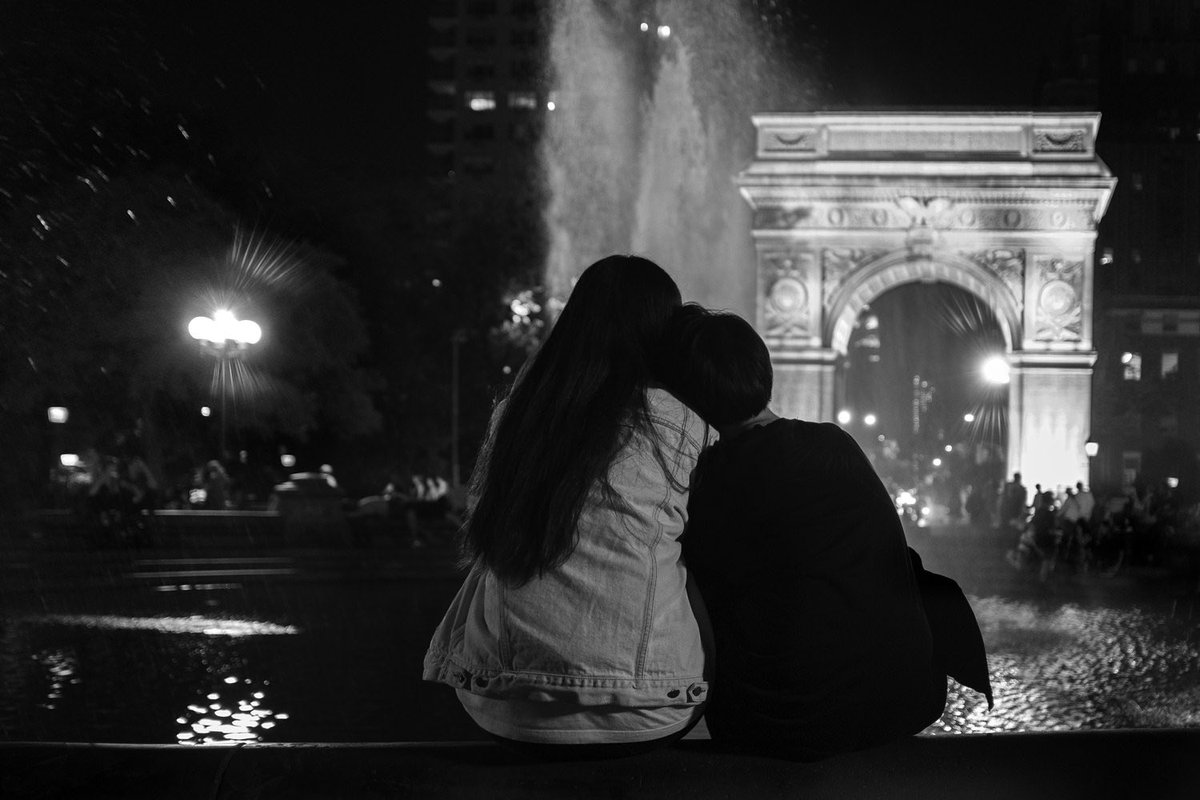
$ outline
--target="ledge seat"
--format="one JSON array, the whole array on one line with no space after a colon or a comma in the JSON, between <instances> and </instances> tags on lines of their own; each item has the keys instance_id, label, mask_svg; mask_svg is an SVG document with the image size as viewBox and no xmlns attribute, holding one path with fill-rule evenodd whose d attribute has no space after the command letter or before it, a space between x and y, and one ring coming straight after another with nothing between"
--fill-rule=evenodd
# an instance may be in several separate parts
<instances>
[{"instance_id":1,"label":"ledge seat","mask_svg":"<svg viewBox=\"0 0 1200 800\"><path fill-rule=\"evenodd\" d=\"M255 744L233 748L162 745L120 745L0 743L0 797L9 798L269 798L643 798L691 800L710 798L789 798L851 800L858 798L1015 798L1028 799L1200 798L1200 729L1176 729L922 737L810 764L720 752L711 741L687 740L669 749L626 759L586 762L536 763L520 760L493 743L301 744Z\"/></svg>"}]
</instances>

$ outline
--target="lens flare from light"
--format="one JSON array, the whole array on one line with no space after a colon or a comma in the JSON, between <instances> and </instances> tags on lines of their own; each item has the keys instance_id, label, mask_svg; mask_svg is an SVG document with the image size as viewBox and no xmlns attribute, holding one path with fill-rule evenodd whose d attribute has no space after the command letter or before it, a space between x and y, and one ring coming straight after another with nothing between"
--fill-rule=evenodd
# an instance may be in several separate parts
<instances>
[{"instance_id":1,"label":"lens flare from light","mask_svg":"<svg viewBox=\"0 0 1200 800\"><path fill-rule=\"evenodd\" d=\"M981 368L982 375L987 383L991 384L1006 384L1010 382L1010 368L1005 358L1001 356L991 356L984 361Z\"/></svg>"}]
</instances>

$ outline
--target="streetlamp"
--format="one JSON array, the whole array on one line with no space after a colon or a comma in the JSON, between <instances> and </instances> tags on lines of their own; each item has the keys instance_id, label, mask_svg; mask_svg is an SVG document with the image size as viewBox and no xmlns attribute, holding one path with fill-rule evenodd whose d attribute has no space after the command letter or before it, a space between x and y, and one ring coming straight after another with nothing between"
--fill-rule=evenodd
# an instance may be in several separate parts
<instances>
[{"instance_id":1,"label":"streetlamp","mask_svg":"<svg viewBox=\"0 0 1200 800\"><path fill-rule=\"evenodd\" d=\"M226 450L227 395L226 374L229 362L242 356L249 345L259 342L262 335L261 326L250 320L238 320L232 311L225 309L217 309L212 318L203 316L193 317L188 326L189 336L201 343L204 351L220 360L220 446L219 457L223 458Z\"/></svg>"},{"instance_id":2,"label":"streetlamp","mask_svg":"<svg viewBox=\"0 0 1200 800\"><path fill-rule=\"evenodd\" d=\"M1088 460L1089 485L1094 484L1094 470L1093 463L1095 458L1098 454L1099 448L1099 443L1090 438L1084 443L1084 450Z\"/></svg>"}]
</instances>

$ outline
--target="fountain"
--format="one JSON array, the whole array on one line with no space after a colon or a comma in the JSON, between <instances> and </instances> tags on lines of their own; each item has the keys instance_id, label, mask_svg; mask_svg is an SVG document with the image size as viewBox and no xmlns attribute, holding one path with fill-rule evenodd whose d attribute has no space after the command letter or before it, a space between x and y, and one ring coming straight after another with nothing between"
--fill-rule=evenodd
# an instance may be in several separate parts
<instances>
[{"instance_id":1,"label":"fountain","mask_svg":"<svg viewBox=\"0 0 1200 800\"><path fill-rule=\"evenodd\" d=\"M545 210L548 250L545 279L548 296L564 300L578 272L597 259L616 251L640 254L657 261L677 279L685 299L730 309L754 319L755 260L747 207L732 179L754 156L753 112L772 107L802 108L809 105L810 87L796 75L779 32L787 27L787 14L775 0L704 0L557 0L550 12L549 76L555 108L548 116L541 150L549 198Z\"/></svg>"}]
</instances>

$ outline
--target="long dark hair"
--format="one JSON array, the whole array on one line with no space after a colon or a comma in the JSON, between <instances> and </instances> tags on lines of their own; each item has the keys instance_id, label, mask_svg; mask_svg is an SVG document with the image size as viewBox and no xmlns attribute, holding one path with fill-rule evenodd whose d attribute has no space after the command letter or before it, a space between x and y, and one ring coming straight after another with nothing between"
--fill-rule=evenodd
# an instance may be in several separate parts
<instances>
[{"instance_id":1,"label":"long dark hair","mask_svg":"<svg viewBox=\"0 0 1200 800\"><path fill-rule=\"evenodd\" d=\"M508 583L519 586L563 562L575 548L578 518L595 482L611 496L607 475L611 461L635 427L647 428L646 389L660 372L667 324L681 302L679 289L667 273L651 261L635 256L612 255L595 263L582 273L548 337L519 373L481 455L472 486L478 500L465 526L464 556L487 567Z\"/></svg>"}]
</instances>

